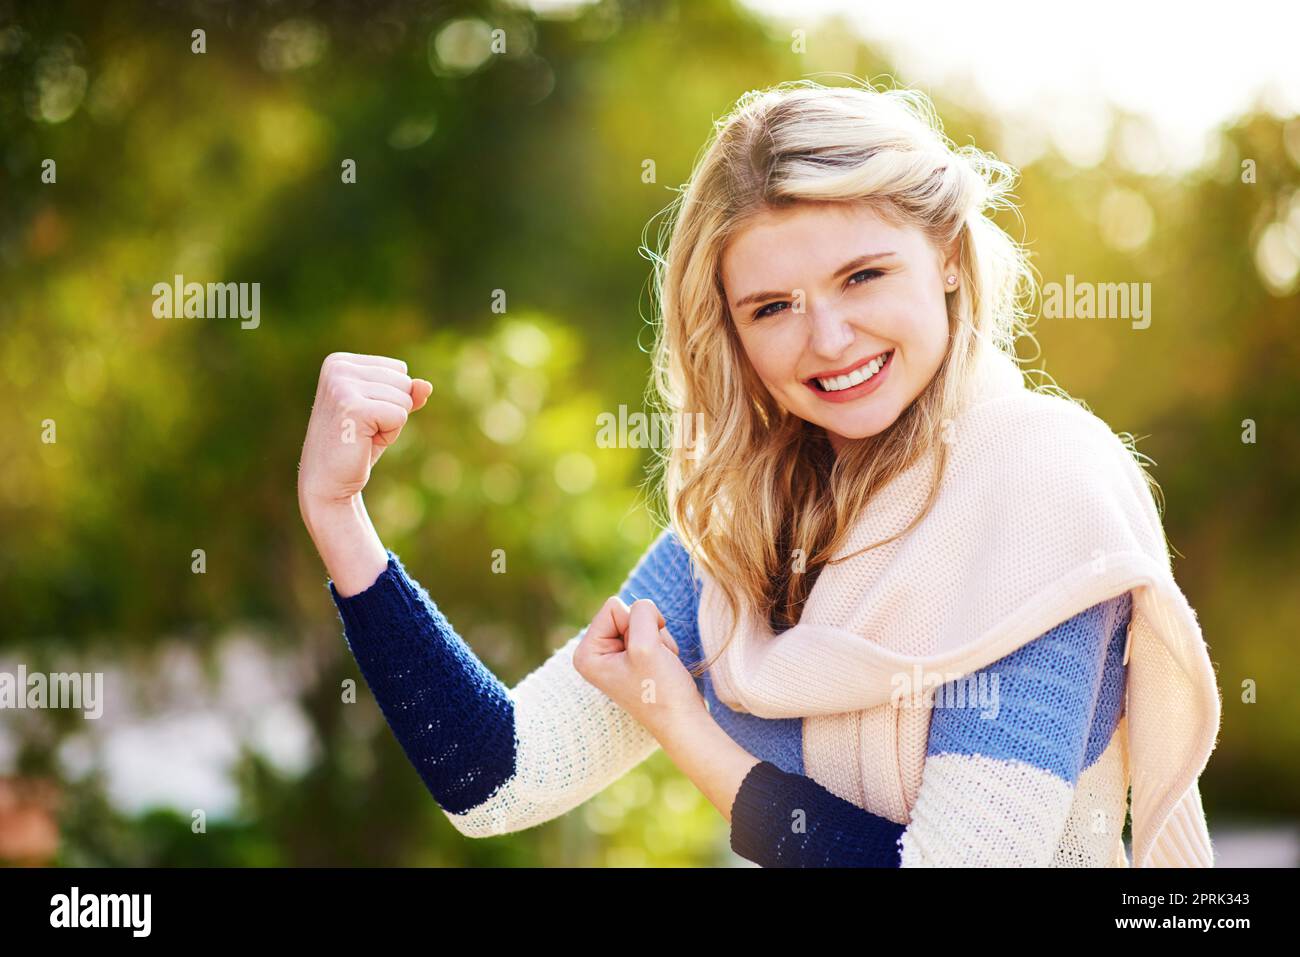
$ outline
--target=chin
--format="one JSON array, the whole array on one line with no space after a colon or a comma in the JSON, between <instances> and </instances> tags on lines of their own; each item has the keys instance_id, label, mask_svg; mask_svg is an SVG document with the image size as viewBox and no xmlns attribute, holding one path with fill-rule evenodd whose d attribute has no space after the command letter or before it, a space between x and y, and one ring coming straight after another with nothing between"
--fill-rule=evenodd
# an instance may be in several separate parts
<instances>
[{"instance_id":1,"label":"chin","mask_svg":"<svg viewBox=\"0 0 1300 957\"><path fill-rule=\"evenodd\" d=\"M849 441L854 441L872 437L884 432L897 421L899 410L889 410L877 413L856 415L842 420L830 419L817 423L830 432L833 432Z\"/></svg>"}]
</instances>

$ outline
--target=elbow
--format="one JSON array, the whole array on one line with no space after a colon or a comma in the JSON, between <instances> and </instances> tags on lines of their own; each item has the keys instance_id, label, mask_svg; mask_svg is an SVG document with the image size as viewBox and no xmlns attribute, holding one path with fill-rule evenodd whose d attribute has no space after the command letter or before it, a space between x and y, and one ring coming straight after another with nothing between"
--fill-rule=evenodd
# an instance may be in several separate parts
<instances>
[{"instance_id":1,"label":"elbow","mask_svg":"<svg viewBox=\"0 0 1300 957\"><path fill-rule=\"evenodd\" d=\"M455 811L449 810L440 800L439 805L445 816L461 835L471 838L490 838L519 832L535 826L556 815L552 813L537 813L538 809L529 802L523 801L510 781L474 806Z\"/></svg>"},{"instance_id":2,"label":"elbow","mask_svg":"<svg viewBox=\"0 0 1300 957\"><path fill-rule=\"evenodd\" d=\"M481 806L459 813L454 813L443 808L444 815L461 835L470 838L486 838L504 835L522 829L510 826L510 822L491 812L485 807Z\"/></svg>"}]
</instances>

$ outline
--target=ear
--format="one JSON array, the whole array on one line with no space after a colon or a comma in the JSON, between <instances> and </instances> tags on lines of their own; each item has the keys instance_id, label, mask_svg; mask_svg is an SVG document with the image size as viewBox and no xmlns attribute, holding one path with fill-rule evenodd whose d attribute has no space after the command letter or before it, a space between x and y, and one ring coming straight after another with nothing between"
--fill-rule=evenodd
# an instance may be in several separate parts
<instances>
[{"instance_id":1,"label":"ear","mask_svg":"<svg viewBox=\"0 0 1300 957\"><path fill-rule=\"evenodd\" d=\"M941 253L944 257L941 269L941 275L943 279L945 291L950 292L961 287L960 254L960 240L956 240ZM957 276L957 281L953 286L948 286L946 281L948 276Z\"/></svg>"}]
</instances>

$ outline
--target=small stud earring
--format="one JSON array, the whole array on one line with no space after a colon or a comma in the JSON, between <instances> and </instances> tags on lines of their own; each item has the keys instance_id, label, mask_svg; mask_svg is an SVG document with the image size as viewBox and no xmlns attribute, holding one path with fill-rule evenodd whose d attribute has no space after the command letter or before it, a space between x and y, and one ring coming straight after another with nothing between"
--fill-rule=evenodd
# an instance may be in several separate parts
<instances>
[{"instance_id":1,"label":"small stud earring","mask_svg":"<svg viewBox=\"0 0 1300 957\"><path fill-rule=\"evenodd\" d=\"M954 275L950 275L946 277L946 282L948 286L955 286L957 282L957 277Z\"/></svg>"}]
</instances>

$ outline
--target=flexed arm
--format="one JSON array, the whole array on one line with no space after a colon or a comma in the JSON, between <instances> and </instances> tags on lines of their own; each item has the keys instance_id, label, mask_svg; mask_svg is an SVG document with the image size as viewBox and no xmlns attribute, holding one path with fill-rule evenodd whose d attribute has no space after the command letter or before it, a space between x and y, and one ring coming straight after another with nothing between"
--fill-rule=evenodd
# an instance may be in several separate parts
<instances>
[{"instance_id":1,"label":"flexed arm","mask_svg":"<svg viewBox=\"0 0 1300 957\"><path fill-rule=\"evenodd\" d=\"M644 727L574 670L572 652L591 626L582 630L511 690L502 684L463 641L422 586L411 579L396 556L389 553L388 566L369 589L345 599L332 588L350 647L393 732L430 791L456 828L469 837L484 837L522 830L558 817L589 799L652 754L659 744ZM645 552L620 589L618 597L625 605L646 597L656 602L685 659L696 652L695 601L687 558L668 530Z\"/></svg>"},{"instance_id":2,"label":"flexed arm","mask_svg":"<svg viewBox=\"0 0 1300 957\"><path fill-rule=\"evenodd\" d=\"M561 815L591 797L652 753L658 744L646 730L576 672L571 657L586 628L512 689L506 688L462 640L423 587L408 576L397 556L383 547L360 496L381 453L397 439L410 414L424 405L433 387L426 380L410 378L403 360L336 352L323 363L299 469L298 492L303 519L331 577L329 585L351 649L389 725L427 787L456 828L470 837L488 836L522 830ZM687 555L665 531L644 555L619 592L623 603L650 597L664 615L670 635L683 641L683 655L698 643L695 628L696 593ZM592 626L604 627L607 620L597 615Z\"/></svg>"}]
</instances>

